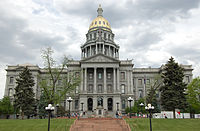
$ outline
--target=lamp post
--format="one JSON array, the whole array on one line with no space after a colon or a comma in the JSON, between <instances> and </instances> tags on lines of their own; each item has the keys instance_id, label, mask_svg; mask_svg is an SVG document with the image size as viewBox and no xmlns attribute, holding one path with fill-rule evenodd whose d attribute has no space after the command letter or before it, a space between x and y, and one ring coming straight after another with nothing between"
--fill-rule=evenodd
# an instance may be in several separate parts
<instances>
[{"instance_id":1,"label":"lamp post","mask_svg":"<svg viewBox=\"0 0 200 131\"><path fill-rule=\"evenodd\" d=\"M130 104L130 112L129 116L131 119L131 103L133 100L133 98L129 97L128 100Z\"/></svg>"},{"instance_id":2,"label":"lamp post","mask_svg":"<svg viewBox=\"0 0 200 131\"><path fill-rule=\"evenodd\" d=\"M58 110L59 104L57 104L56 107L56 117L58 117Z\"/></svg>"},{"instance_id":3,"label":"lamp post","mask_svg":"<svg viewBox=\"0 0 200 131\"><path fill-rule=\"evenodd\" d=\"M150 126L150 131L152 131L152 125L151 120L152 114L152 110L154 110L154 106L151 106L151 104L149 104L144 108L149 112Z\"/></svg>"},{"instance_id":4,"label":"lamp post","mask_svg":"<svg viewBox=\"0 0 200 131\"><path fill-rule=\"evenodd\" d=\"M68 118L70 118L70 103L71 103L73 99L70 97L66 100L69 102L69 111Z\"/></svg>"},{"instance_id":5,"label":"lamp post","mask_svg":"<svg viewBox=\"0 0 200 131\"><path fill-rule=\"evenodd\" d=\"M119 102L115 103L117 104L117 111L119 111Z\"/></svg>"},{"instance_id":6,"label":"lamp post","mask_svg":"<svg viewBox=\"0 0 200 131\"><path fill-rule=\"evenodd\" d=\"M51 105L53 104L48 104L48 107L45 107L45 109L48 113L48 131L50 131L50 121L51 111L55 110L53 109L55 108Z\"/></svg>"},{"instance_id":7,"label":"lamp post","mask_svg":"<svg viewBox=\"0 0 200 131\"><path fill-rule=\"evenodd\" d=\"M82 101L81 106L82 107L81 110L83 113L83 105L84 103Z\"/></svg>"},{"instance_id":8,"label":"lamp post","mask_svg":"<svg viewBox=\"0 0 200 131\"><path fill-rule=\"evenodd\" d=\"M145 105L142 103L139 104L141 108L141 118L142 116L142 107Z\"/></svg>"}]
</instances>

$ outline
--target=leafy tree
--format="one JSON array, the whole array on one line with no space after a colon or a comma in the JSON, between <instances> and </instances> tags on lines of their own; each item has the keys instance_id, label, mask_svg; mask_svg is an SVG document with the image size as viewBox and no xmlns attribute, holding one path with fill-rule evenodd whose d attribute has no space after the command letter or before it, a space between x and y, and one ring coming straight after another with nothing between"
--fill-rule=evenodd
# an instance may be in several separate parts
<instances>
[{"instance_id":1,"label":"leafy tree","mask_svg":"<svg viewBox=\"0 0 200 131\"><path fill-rule=\"evenodd\" d=\"M65 109L63 106L62 106L58 106L57 111L57 116L65 116L65 112L66 114Z\"/></svg>"},{"instance_id":2,"label":"leafy tree","mask_svg":"<svg viewBox=\"0 0 200 131\"><path fill-rule=\"evenodd\" d=\"M48 73L47 77L40 82L40 87L43 91L45 98L46 100L47 98L47 102L53 104L57 104L61 102L66 96L66 94L72 91L79 85L80 81L80 79L78 75L73 72L68 72L68 74L66 77L63 72L66 71L67 65L74 60L68 59L65 55L62 61L62 64L58 65L56 63L52 56L53 54L53 50L50 48L48 48L42 51L42 57L44 60L44 62L45 68ZM58 81L61 80L62 78L62 85L58 85ZM48 82L49 78L52 81Z\"/></svg>"},{"instance_id":3,"label":"leafy tree","mask_svg":"<svg viewBox=\"0 0 200 131\"><path fill-rule=\"evenodd\" d=\"M186 90L186 85L183 81L184 75L184 69L177 64L172 56L167 63L164 68L164 73L162 73L163 83L164 84L161 88L160 90L161 92L161 103L162 107L166 110L172 110L173 112L174 118L176 118L175 113L175 109L183 109L187 107L186 97L184 93L185 88Z\"/></svg>"},{"instance_id":4,"label":"leafy tree","mask_svg":"<svg viewBox=\"0 0 200 131\"><path fill-rule=\"evenodd\" d=\"M126 113L131 113L129 112L134 113L139 113L137 114L141 113L144 114L142 113L146 113L145 108L144 110L144 106L142 108L140 105L142 102L144 104L144 102L145 104L144 99L142 99L142 98L134 102L134 107L133 105L130 110L130 107L127 107L125 110ZM129 104L129 103L128 102L128 104Z\"/></svg>"},{"instance_id":5,"label":"leafy tree","mask_svg":"<svg viewBox=\"0 0 200 131\"><path fill-rule=\"evenodd\" d=\"M38 114L40 118L45 118L47 114L47 110L46 112L45 107L49 106L48 105L47 101L44 95L44 93L42 93L40 97L40 100L38 102L38 111L39 109Z\"/></svg>"},{"instance_id":6,"label":"leafy tree","mask_svg":"<svg viewBox=\"0 0 200 131\"><path fill-rule=\"evenodd\" d=\"M32 115L36 114L36 105L34 96L35 96L34 92L32 87L33 87L35 83L34 82L32 75L29 70L28 67L25 67L23 71L19 74L19 78L16 79L17 83L17 85L15 89L14 100L14 106L21 111L22 120L23 118L24 120L24 115L28 116L28 117Z\"/></svg>"},{"instance_id":7,"label":"leafy tree","mask_svg":"<svg viewBox=\"0 0 200 131\"><path fill-rule=\"evenodd\" d=\"M200 77L196 77L198 78L193 79L191 83L188 85L186 93L187 93L187 100L189 104L189 110L191 114L200 113L200 98L199 100L200 96Z\"/></svg>"},{"instance_id":8,"label":"leafy tree","mask_svg":"<svg viewBox=\"0 0 200 131\"><path fill-rule=\"evenodd\" d=\"M0 114L2 114L6 115L7 120L8 119L11 113L12 115L14 113L14 109L13 105L12 105L9 97L7 96L5 96L0 102Z\"/></svg>"},{"instance_id":9,"label":"leafy tree","mask_svg":"<svg viewBox=\"0 0 200 131\"><path fill-rule=\"evenodd\" d=\"M158 104L158 100L156 98L156 93L159 89L161 87L162 83L160 76L157 76L154 82L151 83L150 88L147 95L146 99L146 103L148 104L152 104L150 105L154 106L154 108L153 112L160 112L160 110Z\"/></svg>"}]
</instances>

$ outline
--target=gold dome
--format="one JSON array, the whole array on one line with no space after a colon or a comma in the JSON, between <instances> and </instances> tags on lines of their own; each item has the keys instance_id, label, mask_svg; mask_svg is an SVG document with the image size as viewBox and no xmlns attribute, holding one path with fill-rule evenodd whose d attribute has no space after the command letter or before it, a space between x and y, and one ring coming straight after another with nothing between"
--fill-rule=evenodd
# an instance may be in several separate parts
<instances>
[{"instance_id":1,"label":"gold dome","mask_svg":"<svg viewBox=\"0 0 200 131\"><path fill-rule=\"evenodd\" d=\"M98 17L94 19L90 25L89 29L96 27L105 27L110 29L111 30L110 24L109 23L104 17L100 16L98 16Z\"/></svg>"},{"instance_id":2,"label":"gold dome","mask_svg":"<svg viewBox=\"0 0 200 131\"><path fill-rule=\"evenodd\" d=\"M97 18L94 19L90 25L89 30L95 27L105 27L111 30L111 28L109 22L102 16L103 10L101 7L101 5L99 5L98 11L97 9L98 14Z\"/></svg>"}]
</instances>

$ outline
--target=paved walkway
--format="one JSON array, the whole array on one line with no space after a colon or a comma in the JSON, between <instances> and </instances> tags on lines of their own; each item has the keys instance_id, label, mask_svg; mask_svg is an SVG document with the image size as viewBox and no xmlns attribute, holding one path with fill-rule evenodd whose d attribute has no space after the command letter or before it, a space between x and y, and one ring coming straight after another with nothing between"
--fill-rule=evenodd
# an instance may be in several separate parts
<instances>
[{"instance_id":1,"label":"paved walkway","mask_svg":"<svg viewBox=\"0 0 200 131\"><path fill-rule=\"evenodd\" d=\"M84 119L76 120L72 126L71 125L70 131L130 131L130 130L129 126L124 122L126 121L122 119L108 118L86 118Z\"/></svg>"}]
</instances>

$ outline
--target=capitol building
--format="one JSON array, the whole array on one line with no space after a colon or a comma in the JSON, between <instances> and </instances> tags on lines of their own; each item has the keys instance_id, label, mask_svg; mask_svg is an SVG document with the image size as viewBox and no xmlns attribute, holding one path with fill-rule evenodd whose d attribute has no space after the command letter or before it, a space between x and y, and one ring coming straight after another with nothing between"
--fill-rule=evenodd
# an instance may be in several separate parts
<instances>
[{"instance_id":1,"label":"capitol building","mask_svg":"<svg viewBox=\"0 0 200 131\"><path fill-rule=\"evenodd\" d=\"M120 46L114 42L115 37L114 32L112 32L111 26L109 22L103 17L103 10L100 5L97 11L98 15L91 23L88 31L86 35L86 41L81 47L81 60L75 61L70 62L67 69L62 73L67 75L70 71L71 72L79 73L81 77L81 81L79 86L75 90L73 95L71 96L73 100L71 103L71 111L76 112L82 110L82 105L84 110L88 116L93 115L101 116L110 115L110 116L114 115L117 110L124 112L129 105L128 100L128 96L133 98L132 106L133 103L141 98L145 98L151 85L154 81L158 75L162 74L164 66L157 68L134 68L133 60L119 60L119 52ZM46 70L36 65L26 64L21 64L17 65L9 65L6 70L7 72L6 79L5 96L9 96L13 99L14 89L16 86L16 78L25 66L28 66L34 78L35 84L33 88L35 94L35 98L39 100L41 92L39 84L41 78L47 74ZM181 65L184 69L184 81L187 83L191 82L192 78L192 70L193 70L191 65ZM63 100L62 104L67 111L69 107L67 100ZM159 100L160 94L158 91L157 94Z\"/></svg>"}]
</instances>

